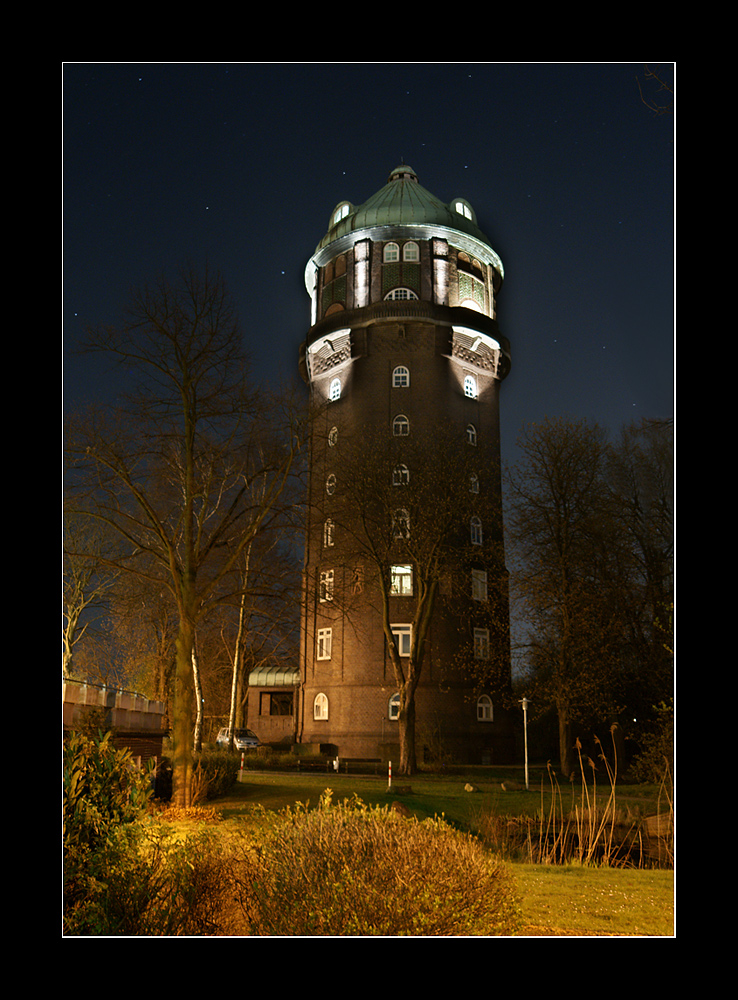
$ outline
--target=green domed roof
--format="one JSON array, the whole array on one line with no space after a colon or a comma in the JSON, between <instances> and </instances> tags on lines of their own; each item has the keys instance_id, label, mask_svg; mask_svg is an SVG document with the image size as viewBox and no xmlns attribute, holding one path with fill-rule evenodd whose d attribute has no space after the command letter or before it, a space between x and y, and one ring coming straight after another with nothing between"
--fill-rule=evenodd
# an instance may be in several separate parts
<instances>
[{"instance_id":1,"label":"green domed roof","mask_svg":"<svg viewBox=\"0 0 738 1000\"><path fill-rule=\"evenodd\" d=\"M473 209L464 199L457 198L447 205L420 185L416 174L410 166L402 164L391 173L385 186L361 205L355 206L347 202L339 203L331 216L332 225L316 249L319 250L340 237L359 230L381 226L404 225L436 225L465 233L486 244L487 238L478 227Z\"/></svg>"}]
</instances>

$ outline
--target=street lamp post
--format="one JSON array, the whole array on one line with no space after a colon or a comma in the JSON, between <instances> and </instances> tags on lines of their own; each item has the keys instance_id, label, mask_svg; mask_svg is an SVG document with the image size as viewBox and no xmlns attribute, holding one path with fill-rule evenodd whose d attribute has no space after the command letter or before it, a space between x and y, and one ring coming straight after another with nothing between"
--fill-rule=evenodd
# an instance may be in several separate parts
<instances>
[{"instance_id":1,"label":"street lamp post","mask_svg":"<svg viewBox=\"0 0 738 1000\"><path fill-rule=\"evenodd\" d=\"M523 707L524 725L524 742L525 764L525 785L527 791L529 787L528 758L527 726L527 714L528 700L524 697L521 702Z\"/></svg>"}]
</instances>

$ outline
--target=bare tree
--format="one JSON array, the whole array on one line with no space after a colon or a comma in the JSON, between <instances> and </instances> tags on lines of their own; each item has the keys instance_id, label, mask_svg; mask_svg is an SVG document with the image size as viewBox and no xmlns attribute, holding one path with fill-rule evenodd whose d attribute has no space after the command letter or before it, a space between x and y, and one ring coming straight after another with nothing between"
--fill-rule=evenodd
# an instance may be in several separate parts
<instances>
[{"instance_id":1,"label":"bare tree","mask_svg":"<svg viewBox=\"0 0 738 1000\"><path fill-rule=\"evenodd\" d=\"M207 273L201 275L185 270L174 284L164 280L136 294L122 325L90 332L86 350L104 353L122 365L133 389L121 403L70 422L70 486L89 513L114 529L128 546L128 558L117 563L118 568L165 580L177 609L178 623L173 705L174 802L183 808L189 805L192 768L193 712L193 654L198 623L220 602L233 598L236 564L284 495L300 443L298 421L283 400L269 399L254 387L236 318L222 280Z\"/></svg>"}]
</instances>

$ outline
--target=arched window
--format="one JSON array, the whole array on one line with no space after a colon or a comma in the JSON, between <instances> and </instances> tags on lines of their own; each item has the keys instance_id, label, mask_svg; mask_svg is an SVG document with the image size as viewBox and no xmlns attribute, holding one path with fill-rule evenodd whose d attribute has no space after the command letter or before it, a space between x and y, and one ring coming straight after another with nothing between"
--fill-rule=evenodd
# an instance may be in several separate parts
<instances>
[{"instance_id":1,"label":"arched window","mask_svg":"<svg viewBox=\"0 0 738 1000\"><path fill-rule=\"evenodd\" d=\"M481 722L493 722L493 704L491 698L487 695L482 695L478 698L477 705L477 720Z\"/></svg>"},{"instance_id":2,"label":"arched window","mask_svg":"<svg viewBox=\"0 0 738 1000\"><path fill-rule=\"evenodd\" d=\"M336 476L332 473L327 477L326 484L326 491L328 495L332 495L335 491L336 487Z\"/></svg>"},{"instance_id":3,"label":"arched window","mask_svg":"<svg viewBox=\"0 0 738 1000\"><path fill-rule=\"evenodd\" d=\"M466 397L473 398L477 398L477 385L475 377L471 375L466 375L464 381L464 391Z\"/></svg>"},{"instance_id":4,"label":"arched window","mask_svg":"<svg viewBox=\"0 0 738 1000\"><path fill-rule=\"evenodd\" d=\"M477 545L481 545L483 541L482 523L478 516L473 516L470 521L471 543Z\"/></svg>"},{"instance_id":5,"label":"arched window","mask_svg":"<svg viewBox=\"0 0 738 1000\"><path fill-rule=\"evenodd\" d=\"M410 373L408 368L404 366L399 366L394 369L392 376L392 386L402 388L409 387L410 379Z\"/></svg>"},{"instance_id":6,"label":"arched window","mask_svg":"<svg viewBox=\"0 0 738 1000\"><path fill-rule=\"evenodd\" d=\"M395 467L393 471L393 485L396 486L405 485L409 483L409 470L407 466L402 464Z\"/></svg>"},{"instance_id":7,"label":"arched window","mask_svg":"<svg viewBox=\"0 0 738 1000\"><path fill-rule=\"evenodd\" d=\"M399 244L392 242L385 244L383 251L383 262L386 263L395 262L399 260Z\"/></svg>"},{"instance_id":8,"label":"arched window","mask_svg":"<svg viewBox=\"0 0 738 1000\"><path fill-rule=\"evenodd\" d=\"M408 418L403 413L395 417L393 421L393 436L408 436L410 432L410 426Z\"/></svg>"},{"instance_id":9,"label":"arched window","mask_svg":"<svg viewBox=\"0 0 738 1000\"><path fill-rule=\"evenodd\" d=\"M417 300L418 298L417 294L409 288L399 287L401 288L396 288L387 293L384 297L385 301L392 300Z\"/></svg>"},{"instance_id":10,"label":"arched window","mask_svg":"<svg viewBox=\"0 0 738 1000\"><path fill-rule=\"evenodd\" d=\"M470 492L475 494L479 494L479 481L478 476L473 472L470 476Z\"/></svg>"},{"instance_id":11,"label":"arched window","mask_svg":"<svg viewBox=\"0 0 738 1000\"><path fill-rule=\"evenodd\" d=\"M338 439L338 429L335 425L329 432L328 437L328 443L330 447L334 447L337 443Z\"/></svg>"},{"instance_id":12,"label":"arched window","mask_svg":"<svg viewBox=\"0 0 738 1000\"><path fill-rule=\"evenodd\" d=\"M341 381L339 378L335 378L330 382L329 395L329 400L334 401L340 399L341 395Z\"/></svg>"},{"instance_id":13,"label":"arched window","mask_svg":"<svg viewBox=\"0 0 738 1000\"><path fill-rule=\"evenodd\" d=\"M400 695L398 691L390 697L388 704L388 719L391 721L397 721L399 717L400 705Z\"/></svg>"},{"instance_id":14,"label":"arched window","mask_svg":"<svg viewBox=\"0 0 738 1000\"><path fill-rule=\"evenodd\" d=\"M403 261L418 261L419 257L419 249L418 244L412 241L408 241L403 246Z\"/></svg>"},{"instance_id":15,"label":"arched window","mask_svg":"<svg viewBox=\"0 0 738 1000\"><path fill-rule=\"evenodd\" d=\"M328 701L327 697L323 692L316 695L314 702L314 720L319 721L324 721L328 719Z\"/></svg>"},{"instance_id":16,"label":"arched window","mask_svg":"<svg viewBox=\"0 0 738 1000\"><path fill-rule=\"evenodd\" d=\"M476 427L472 424L468 424L466 431L467 443L475 446L477 442L477 434Z\"/></svg>"}]
</instances>

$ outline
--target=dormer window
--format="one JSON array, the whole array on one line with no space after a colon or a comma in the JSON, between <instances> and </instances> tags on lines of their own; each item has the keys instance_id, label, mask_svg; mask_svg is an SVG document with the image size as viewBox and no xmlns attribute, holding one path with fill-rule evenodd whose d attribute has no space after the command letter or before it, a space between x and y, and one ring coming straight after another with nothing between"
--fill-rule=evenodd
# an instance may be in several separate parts
<instances>
[{"instance_id":1,"label":"dormer window","mask_svg":"<svg viewBox=\"0 0 738 1000\"><path fill-rule=\"evenodd\" d=\"M465 218L471 220L473 219L471 208L465 202L461 200L457 200L454 204L454 208L457 213L461 215Z\"/></svg>"},{"instance_id":2,"label":"dormer window","mask_svg":"<svg viewBox=\"0 0 738 1000\"><path fill-rule=\"evenodd\" d=\"M351 207L349 202L343 202L334 211L331 224L333 226L349 215Z\"/></svg>"}]
</instances>

